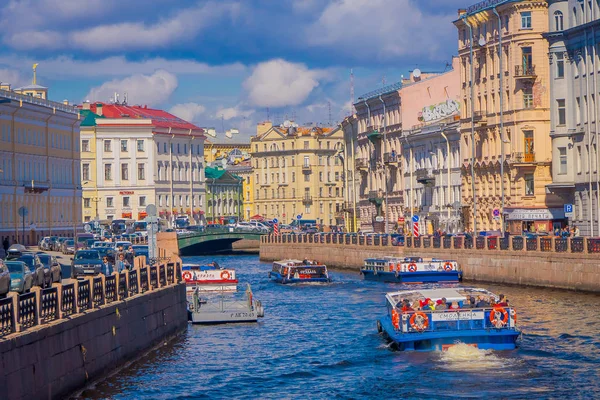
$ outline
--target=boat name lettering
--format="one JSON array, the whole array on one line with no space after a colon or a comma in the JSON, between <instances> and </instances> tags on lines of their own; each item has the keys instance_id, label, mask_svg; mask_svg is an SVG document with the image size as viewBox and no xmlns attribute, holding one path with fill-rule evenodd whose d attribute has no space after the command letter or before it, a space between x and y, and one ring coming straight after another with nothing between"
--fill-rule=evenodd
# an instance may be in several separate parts
<instances>
[{"instance_id":1,"label":"boat name lettering","mask_svg":"<svg viewBox=\"0 0 600 400\"><path fill-rule=\"evenodd\" d=\"M256 315L252 312L248 313L249 312L241 312L239 313L231 313L231 318L254 318L255 316Z\"/></svg>"},{"instance_id":2,"label":"boat name lettering","mask_svg":"<svg viewBox=\"0 0 600 400\"><path fill-rule=\"evenodd\" d=\"M436 313L432 313L432 321L444 321L465 320L471 320L484 319L484 311L460 311L458 312L450 312Z\"/></svg>"},{"instance_id":3,"label":"boat name lettering","mask_svg":"<svg viewBox=\"0 0 600 400\"><path fill-rule=\"evenodd\" d=\"M297 269L298 273L309 274L316 274L317 272L316 270L312 269Z\"/></svg>"}]
</instances>

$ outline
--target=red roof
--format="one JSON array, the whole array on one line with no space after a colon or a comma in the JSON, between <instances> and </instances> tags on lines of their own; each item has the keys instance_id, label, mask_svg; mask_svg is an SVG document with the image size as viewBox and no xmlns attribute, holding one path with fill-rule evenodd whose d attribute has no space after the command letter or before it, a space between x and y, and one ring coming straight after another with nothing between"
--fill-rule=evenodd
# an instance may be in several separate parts
<instances>
[{"instance_id":1,"label":"red roof","mask_svg":"<svg viewBox=\"0 0 600 400\"><path fill-rule=\"evenodd\" d=\"M102 105L102 115L107 118L128 118L137 119L135 118L151 119L153 126L167 128L180 129L198 131L195 133L203 133L202 128L173 115L163 110L161 110L138 106L123 105L99 103L94 103L90 105L91 111L97 114L98 105Z\"/></svg>"}]
</instances>

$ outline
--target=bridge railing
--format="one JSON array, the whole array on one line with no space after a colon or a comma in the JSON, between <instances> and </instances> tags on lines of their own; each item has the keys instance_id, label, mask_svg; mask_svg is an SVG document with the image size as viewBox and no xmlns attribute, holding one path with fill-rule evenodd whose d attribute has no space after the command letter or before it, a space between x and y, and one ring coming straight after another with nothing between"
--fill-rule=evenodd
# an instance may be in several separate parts
<instances>
[{"instance_id":1,"label":"bridge railing","mask_svg":"<svg viewBox=\"0 0 600 400\"><path fill-rule=\"evenodd\" d=\"M97 276L77 279L71 279L69 283L54 283L52 287L45 289L35 287L28 293L19 295L13 291L9 293L8 297L0 300L0 340L14 333L21 332L33 327L59 321L65 318L79 314L92 312L105 304L122 301L131 296L141 296L146 292L181 283L181 264L177 262L167 263L156 266L145 265L145 257L137 257L132 269L106 276L102 274ZM155 271L156 277L149 286L148 277L153 275L151 271Z\"/></svg>"},{"instance_id":2,"label":"bridge railing","mask_svg":"<svg viewBox=\"0 0 600 400\"><path fill-rule=\"evenodd\" d=\"M423 248L427 251L460 250L490 252L502 252L506 251L523 252L564 253L568 252L575 253L596 254L600 253L600 238L567 237L567 238L549 236L539 237L512 236L506 237L486 237L480 236L476 238L461 236L447 236L440 239L425 235L418 237L406 237L404 244L406 248ZM349 245L363 247L394 247L390 235L378 234L358 235L354 233L334 234L330 233L326 234L321 233L311 234L301 233L303 234L285 234L285 242L281 235L265 235L260 238L261 243L270 244L281 244L285 245L296 243L302 244L307 243L319 246L345 246Z\"/></svg>"}]
</instances>

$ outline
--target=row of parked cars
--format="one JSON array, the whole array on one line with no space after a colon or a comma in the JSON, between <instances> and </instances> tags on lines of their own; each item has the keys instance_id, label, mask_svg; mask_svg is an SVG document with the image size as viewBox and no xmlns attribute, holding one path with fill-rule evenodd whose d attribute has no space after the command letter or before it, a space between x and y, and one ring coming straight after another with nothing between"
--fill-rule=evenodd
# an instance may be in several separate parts
<instances>
[{"instance_id":1,"label":"row of parked cars","mask_svg":"<svg viewBox=\"0 0 600 400\"><path fill-rule=\"evenodd\" d=\"M18 244L10 247L4 260L0 259L0 296L5 296L10 291L21 293L25 293L31 290L32 287L37 286L44 288L49 287L55 282L60 282L62 279L62 268L56 257L42 252L28 252L24 246Z\"/></svg>"}]
</instances>

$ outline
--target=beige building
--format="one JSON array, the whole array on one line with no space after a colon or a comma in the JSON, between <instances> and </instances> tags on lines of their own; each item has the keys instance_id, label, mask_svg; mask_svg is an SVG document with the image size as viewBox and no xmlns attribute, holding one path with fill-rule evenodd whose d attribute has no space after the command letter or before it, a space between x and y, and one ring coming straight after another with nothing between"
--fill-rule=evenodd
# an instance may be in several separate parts
<instances>
[{"instance_id":1,"label":"beige building","mask_svg":"<svg viewBox=\"0 0 600 400\"><path fill-rule=\"evenodd\" d=\"M552 182L549 100L549 75L548 42L542 35L548 30L547 2L530 0L516 1L484 1L459 12L459 18L454 22L458 30L461 79L461 154L463 158L462 201L466 229L499 230L504 226L513 233L519 233L523 230L551 230L553 222L563 220L562 205L555 196L546 194L546 185Z\"/></svg>"},{"instance_id":2,"label":"beige building","mask_svg":"<svg viewBox=\"0 0 600 400\"><path fill-rule=\"evenodd\" d=\"M4 84L0 94L0 241L7 237L11 243L35 244L41 237L48 235L73 235L74 230L82 229L80 209L81 205L79 131L80 117L77 108L68 105L47 100L48 88L36 84L35 79L32 85L10 91L10 87ZM18 213L22 206L26 212Z\"/></svg>"},{"instance_id":3,"label":"beige building","mask_svg":"<svg viewBox=\"0 0 600 400\"><path fill-rule=\"evenodd\" d=\"M286 122L281 126L273 126L271 122L263 122L257 126L257 135L251 139L251 151L254 174L254 195L255 213L269 219L277 218L283 223L289 223L299 215L304 219L312 219L323 225L344 225L342 209L344 192L342 159L343 149L343 132L340 128L300 127L293 123Z\"/></svg>"}]
</instances>

